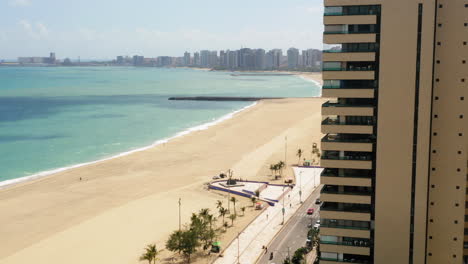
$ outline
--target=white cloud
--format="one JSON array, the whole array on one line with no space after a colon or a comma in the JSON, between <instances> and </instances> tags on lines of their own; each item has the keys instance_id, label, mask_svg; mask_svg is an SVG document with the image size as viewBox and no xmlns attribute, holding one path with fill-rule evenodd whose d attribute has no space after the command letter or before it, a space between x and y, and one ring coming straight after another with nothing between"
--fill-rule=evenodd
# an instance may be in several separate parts
<instances>
[{"instance_id":1,"label":"white cloud","mask_svg":"<svg viewBox=\"0 0 468 264\"><path fill-rule=\"evenodd\" d=\"M36 22L36 26L38 30L38 34L42 36L47 36L49 33L49 31L47 27L42 23L38 22L37 24Z\"/></svg>"},{"instance_id":2,"label":"white cloud","mask_svg":"<svg viewBox=\"0 0 468 264\"><path fill-rule=\"evenodd\" d=\"M34 39L39 39L45 37L49 35L49 30L46 25L40 22L32 23L27 20L20 20L19 23L26 35Z\"/></svg>"},{"instance_id":3,"label":"white cloud","mask_svg":"<svg viewBox=\"0 0 468 264\"><path fill-rule=\"evenodd\" d=\"M9 3L12 6L19 6L23 7L26 6L30 6L32 4L31 0L10 0Z\"/></svg>"}]
</instances>

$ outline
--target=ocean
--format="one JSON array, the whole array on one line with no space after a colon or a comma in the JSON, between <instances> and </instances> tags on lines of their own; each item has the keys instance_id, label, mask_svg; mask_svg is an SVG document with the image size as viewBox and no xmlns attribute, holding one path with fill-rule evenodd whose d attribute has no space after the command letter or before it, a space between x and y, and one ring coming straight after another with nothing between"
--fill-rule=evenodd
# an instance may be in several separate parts
<instances>
[{"instance_id":1,"label":"ocean","mask_svg":"<svg viewBox=\"0 0 468 264\"><path fill-rule=\"evenodd\" d=\"M231 116L237 112L252 105L252 102L169 101L168 97L179 96L225 96L310 97L320 95L320 86L297 76L233 76L228 72L214 72L199 70L176 68L90 67L0 67L0 186L44 175L89 163L144 149L161 143L194 130L204 129Z\"/></svg>"}]
</instances>

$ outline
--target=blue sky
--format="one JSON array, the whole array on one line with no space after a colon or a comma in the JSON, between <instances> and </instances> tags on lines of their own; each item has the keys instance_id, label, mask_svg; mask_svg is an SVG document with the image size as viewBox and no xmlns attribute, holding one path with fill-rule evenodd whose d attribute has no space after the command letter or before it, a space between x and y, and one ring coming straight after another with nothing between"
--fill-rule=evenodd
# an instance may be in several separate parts
<instances>
[{"instance_id":1,"label":"blue sky","mask_svg":"<svg viewBox=\"0 0 468 264\"><path fill-rule=\"evenodd\" d=\"M128 55L141 54L147 57L153 57L162 55L181 56L185 50L192 52L204 49L216 50L246 47L267 49L296 47L301 49L322 47L322 0L238 0L234 1L216 0L0 0L0 59L14 59L19 56L45 56L51 51L55 51L58 58L75 57L102 59L113 58L117 55Z\"/></svg>"}]
</instances>

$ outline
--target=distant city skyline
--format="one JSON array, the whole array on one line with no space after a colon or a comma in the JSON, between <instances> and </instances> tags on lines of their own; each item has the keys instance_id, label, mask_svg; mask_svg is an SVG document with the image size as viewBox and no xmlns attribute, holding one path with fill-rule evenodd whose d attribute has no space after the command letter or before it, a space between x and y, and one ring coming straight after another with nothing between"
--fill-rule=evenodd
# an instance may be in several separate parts
<instances>
[{"instance_id":1,"label":"distant city skyline","mask_svg":"<svg viewBox=\"0 0 468 264\"><path fill-rule=\"evenodd\" d=\"M213 50L236 50L242 47L261 47L266 50L278 48L286 50L293 46L301 50L310 48L322 49L322 2L318 0L297 0L286 4L280 0L238 1L234 4L225 4L212 0L194 2L189 0L173 2L142 0L136 4L121 0L96 2L91 0L74 1L34 0L5 0L0 3L0 8L4 11L0 20L0 59L9 60L24 56L36 56L54 51L62 58L103 59L113 59L118 54L128 55L141 54L152 58L164 54L168 56L180 56L180 51L193 53L202 49Z\"/></svg>"}]
</instances>

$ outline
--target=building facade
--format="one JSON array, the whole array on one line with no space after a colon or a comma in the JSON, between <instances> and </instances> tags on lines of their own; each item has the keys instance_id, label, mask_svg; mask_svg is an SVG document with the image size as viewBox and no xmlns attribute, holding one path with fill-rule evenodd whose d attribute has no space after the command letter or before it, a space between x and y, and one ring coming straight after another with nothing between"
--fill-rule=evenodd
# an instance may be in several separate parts
<instances>
[{"instance_id":1,"label":"building facade","mask_svg":"<svg viewBox=\"0 0 468 264\"><path fill-rule=\"evenodd\" d=\"M291 48L287 50L288 68L293 69L298 68L300 59L299 52L299 50L295 48Z\"/></svg>"},{"instance_id":2,"label":"building facade","mask_svg":"<svg viewBox=\"0 0 468 264\"><path fill-rule=\"evenodd\" d=\"M322 106L322 132L327 135L322 139L322 153L321 165L325 168L320 178L324 186L321 193L320 263L327 264L348 262L357 263L431 263L467 263L468 250L464 248L468 240L468 232L467 171L468 129L466 96L468 88L468 19L468 2L463 0L325 0L323 71L323 97L334 98Z\"/></svg>"},{"instance_id":3,"label":"building facade","mask_svg":"<svg viewBox=\"0 0 468 264\"><path fill-rule=\"evenodd\" d=\"M186 66L190 66L191 64L191 54L189 52L185 52L184 54L183 61L183 65Z\"/></svg>"}]
</instances>

